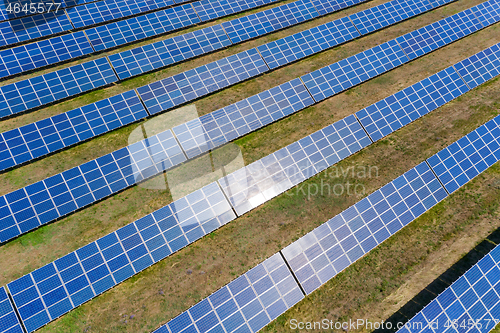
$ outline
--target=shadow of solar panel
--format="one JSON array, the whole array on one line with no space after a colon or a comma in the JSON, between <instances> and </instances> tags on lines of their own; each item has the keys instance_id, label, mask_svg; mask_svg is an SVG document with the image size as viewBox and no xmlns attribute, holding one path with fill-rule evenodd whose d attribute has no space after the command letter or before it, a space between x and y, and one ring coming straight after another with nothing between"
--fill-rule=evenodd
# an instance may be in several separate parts
<instances>
[{"instance_id":1,"label":"shadow of solar panel","mask_svg":"<svg viewBox=\"0 0 500 333\"><path fill-rule=\"evenodd\" d=\"M487 49L454 65L454 67L466 83L472 89L485 82L499 75L500 73L500 43L499 43Z\"/></svg>"},{"instance_id":2,"label":"shadow of solar panel","mask_svg":"<svg viewBox=\"0 0 500 333\"><path fill-rule=\"evenodd\" d=\"M168 65L195 57L199 55L220 49L232 44L220 25L216 25L151 44L125 51L109 56L110 61L121 79L136 75L163 67Z\"/></svg>"},{"instance_id":3,"label":"shadow of solar panel","mask_svg":"<svg viewBox=\"0 0 500 333\"><path fill-rule=\"evenodd\" d=\"M217 184L212 183L118 230L8 284L8 286L20 315L28 331L33 331L89 300L207 234L234 219L235 215Z\"/></svg>"},{"instance_id":4,"label":"shadow of solar panel","mask_svg":"<svg viewBox=\"0 0 500 333\"><path fill-rule=\"evenodd\" d=\"M260 53L270 68L273 69L324 50L353 39L360 36L356 29L349 18L345 17L292 35L257 47Z\"/></svg>"},{"instance_id":5,"label":"shadow of solar panel","mask_svg":"<svg viewBox=\"0 0 500 333\"><path fill-rule=\"evenodd\" d=\"M203 22L215 19L221 17L226 16L247 10L252 8L256 8L265 5L276 2L282 0L237 0L239 1L221 0L214 1L208 0L203 0L201 1L197 1L192 4L201 20Z\"/></svg>"},{"instance_id":6,"label":"shadow of solar panel","mask_svg":"<svg viewBox=\"0 0 500 333\"><path fill-rule=\"evenodd\" d=\"M385 240L445 198L447 194L426 163L424 162L417 166L328 221L282 250L284 256L299 282L307 294L311 293Z\"/></svg>"},{"instance_id":7,"label":"shadow of solar panel","mask_svg":"<svg viewBox=\"0 0 500 333\"><path fill-rule=\"evenodd\" d=\"M87 91L109 84L118 80L106 58L102 58L59 70L36 77L0 87L0 118L6 117L14 114L22 112Z\"/></svg>"},{"instance_id":8,"label":"shadow of solar panel","mask_svg":"<svg viewBox=\"0 0 500 333\"><path fill-rule=\"evenodd\" d=\"M294 2L253 14L226 22L221 24L231 40L234 44L287 27L293 25L306 21L318 16L319 14L312 4L310 0L300 0Z\"/></svg>"},{"instance_id":9,"label":"shadow of solar panel","mask_svg":"<svg viewBox=\"0 0 500 333\"><path fill-rule=\"evenodd\" d=\"M437 332L452 331L448 328L457 327L456 332L485 333L491 331L496 325L500 316L500 299L498 295L500 288L499 282L500 278L500 246L496 246L493 250L484 257L416 315L403 327L397 333L409 333L426 332L432 330Z\"/></svg>"},{"instance_id":10,"label":"shadow of solar panel","mask_svg":"<svg viewBox=\"0 0 500 333\"><path fill-rule=\"evenodd\" d=\"M0 333L22 333L24 332L10 300L4 287L0 287Z\"/></svg>"},{"instance_id":11,"label":"shadow of solar panel","mask_svg":"<svg viewBox=\"0 0 500 333\"><path fill-rule=\"evenodd\" d=\"M269 70L256 49L252 49L199 67L153 83L139 88L137 90L148 110L149 114L155 114L182 104L208 94L258 75Z\"/></svg>"},{"instance_id":12,"label":"shadow of solar panel","mask_svg":"<svg viewBox=\"0 0 500 333\"><path fill-rule=\"evenodd\" d=\"M0 51L0 78L1 78L64 61L86 55L94 52L83 31L75 33L53 38L34 43Z\"/></svg>"},{"instance_id":13,"label":"shadow of solar panel","mask_svg":"<svg viewBox=\"0 0 500 333\"><path fill-rule=\"evenodd\" d=\"M429 164L432 168L448 192L452 193L494 164L500 159L500 115L485 124L428 159Z\"/></svg>"},{"instance_id":14,"label":"shadow of solar panel","mask_svg":"<svg viewBox=\"0 0 500 333\"><path fill-rule=\"evenodd\" d=\"M286 147L220 179L219 183L235 210L239 216L247 212L298 184L306 179L315 175L330 166L371 144L370 140L359 123L354 116L349 116Z\"/></svg>"},{"instance_id":15,"label":"shadow of solar panel","mask_svg":"<svg viewBox=\"0 0 500 333\"><path fill-rule=\"evenodd\" d=\"M100 51L118 46L149 37L175 30L196 24L201 22L190 3L182 6L172 8L120 21L89 29L85 31L92 45L96 51Z\"/></svg>"},{"instance_id":16,"label":"shadow of solar panel","mask_svg":"<svg viewBox=\"0 0 500 333\"><path fill-rule=\"evenodd\" d=\"M92 104L58 115L0 134L0 171L65 148L77 143L131 123L149 116L136 93L132 90Z\"/></svg>"},{"instance_id":17,"label":"shadow of solar panel","mask_svg":"<svg viewBox=\"0 0 500 333\"><path fill-rule=\"evenodd\" d=\"M312 0L312 2L315 8L316 8L320 15L326 15L333 12L361 3L367 1L365 0L346 0L342 1L320 0Z\"/></svg>"},{"instance_id":18,"label":"shadow of solar panel","mask_svg":"<svg viewBox=\"0 0 500 333\"><path fill-rule=\"evenodd\" d=\"M271 257L192 307L155 331L155 333L200 332L257 332L273 320L290 308L304 297L281 256L277 253Z\"/></svg>"},{"instance_id":19,"label":"shadow of solar panel","mask_svg":"<svg viewBox=\"0 0 500 333\"><path fill-rule=\"evenodd\" d=\"M377 141L402 127L469 91L464 82L451 66L403 90L369 106L362 110L357 112L356 115L373 141Z\"/></svg>"},{"instance_id":20,"label":"shadow of solar panel","mask_svg":"<svg viewBox=\"0 0 500 333\"><path fill-rule=\"evenodd\" d=\"M480 4L472 8L479 20L483 25L485 27L500 21L500 0L491 0Z\"/></svg>"},{"instance_id":21,"label":"shadow of solar panel","mask_svg":"<svg viewBox=\"0 0 500 333\"><path fill-rule=\"evenodd\" d=\"M251 97L178 126L172 129L189 159L200 154L265 126L315 103L299 79L296 79Z\"/></svg>"},{"instance_id":22,"label":"shadow of solar panel","mask_svg":"<svg viewBox=\"0 0 500 333\"><path fill-rule=\"evenodd\" d=\"M316 101L318 102L383 73L404 63L409 61L401 48L394 39L393 40L375 47L305 75L300 77Z\"/></svg>"}]
</instances>

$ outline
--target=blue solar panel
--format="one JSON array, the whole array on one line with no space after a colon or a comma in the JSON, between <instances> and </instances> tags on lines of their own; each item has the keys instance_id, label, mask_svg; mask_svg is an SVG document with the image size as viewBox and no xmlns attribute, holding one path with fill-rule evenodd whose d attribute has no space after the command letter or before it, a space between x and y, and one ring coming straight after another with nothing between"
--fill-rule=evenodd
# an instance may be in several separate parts
<instances>
[{"instance_id":1,"label":"blue solar panel","mask_svg":"<svg viewBox=\"0 0 500 333\"><path fill-rule=\"evenodd\" d=\"M426 163L424 162L417 166L328 221L282 250L284 256L305 292L309 294L395 233L446 197L447 194Z\"/></svg>"},{"instance_id":2,"label":"blue solar panel","mask_svg":"<svg viewBox=\"0 0 500 333\"><path fill-rule=\"evenodd\" d=\"M500 299L498 295L500 291L500 271L499 267L500 261L500 246L497 246L489 253L426 306L401 328L397 333L440 332L457 332L486 333L492 330L500 320Z\"/></svg>"},{"instance_id":3,"label":"blue solar panel","mask_svg":"<svg viewBox=\"0 0 500 333\"><path fill-rule=\"evenodd\" d=\"M0 171L65 148L77 143L131 123L149 116L136 94L133 90L92 104L61 114L0 134Z\"/></svg>"},{"instance_id":4,"label":"blue solar panel","mask_svg":"<svg viewBox=\"0 0 500 333\"><path fill-rule=\"evenodd\" d=\"M500 159L500 115L488 122L441 151L428 159L429 164L432 168L449 193L452 193L494 164Z\"/></svg>"},{"instance_id":5,"label":"blue solar panel","mask_svg":"<svg viewBox=\"0 0 500 333\"><path fill-rule=\"evenodd\" d=\"M238 43L265 34L293 25L303 22L318 16L319 14L314 7L310 0L300 0L294 2L270 9L257 13L225 22L221 24L224 29L233 43Z\"/></svg>"},{"instance_id":6,"label":"blue solar panel","mask_svg":"<svg viewBox=\"0 0 500 333\"><path fill-rule=\"evenodd\" d=\"M240 12L250 9L255 8L282 0L241 0L237 1L233 0L232 1L224 0L204 0L200 1L197 1L192 4L196 11L199 16L203 22L215 19L221 17L226 16Z\"/></svg>"},{"instance_id":7,"label":"blue solar panel","mask_svg":"<svg viewBox=\"0 0 500 333\"><path fill-rule=\"evenodd\" d=\"M320 101L378 75L409 61L399 45L393 40L386 43L382 44L353 56L300 77L316 101Z\"/></svg>"},{"instance_id":8,"label":"blue solar panel","mask_svg":"<svg viewBox=\"0 0 500 333\"><path fill-rule=\"evenodd\" d=\"M46 179L0 197L0 211L2 211L0 222L0 243L6 241L56 219L122 190L185 161L186 159L171 131L166 131L159 134L126 147Z\"/></svg>"},{"instance_id":9,"label":"blue solar panel","mask_svg":"<svg viewBox=\"0 0 500 333\"><path fill-rule=\"evenodd\" d=\"M66 68L29 79L0 87L0 118L25 111L87 91L109 84L118 80L106 58L101 58L96 60Z\"/></svg>"},{"instance_id":10,"label":"blue solar panel","mask_svg":"<svg viewBox=\"0 0 500 333\"><path fill-rule=\"evenodd\" d=\"M315 103L299 79L296 79L251 97L178 126L173 129L175 134L189 159L200 154L265 126L272 122L287 116Z\"/></svg>"},{"instance_id":11,"label":"blue solar panel","mask_svg":"<svg viewBox=\"0 0 500 333\"><path fill-rule=\"evenodd\" d=\"M8 284L9 289L21 317L28 331L31 332L132 276L223 225L234 219L235 215L217 184L212 183L118 230L43 267Z\"/></svg>"},{"instance_id":12,"label":"blue solar panel","mask_svg":"<svg viewBox=\"0 0 500 333\"><path fill-rule=\"evenodd\" d=\"M79 57L83 55L89 54L94 52L83 31L49 39L34 43L0 51L0 79L11 75L57 63L63 61Z\"/></svg>"},{"instance_id":13,"label":"blue solar panel","mask_svg":"<svg viewBox=\"0 0 500 333\"><path fill-rule=\"evenodd\" d=\"M231 45L230 41L220 25L216 25L168 39L129 50L125 51L109 56L110 61L121 78L125 78L136 75L156 69L178 62Z\"/></svg>"},{"instance_id":14,"label":"blue solar panel","mask_svg":"<svg viewBox=\"0 0 500 333\"><path fill-rule=\"evenodd\" d=\"M312 0L312 2L314 6L318 11L320 15L326 15L333 12L367 1L365 0L341 0L337 1L327 0Z\"/></svg>"},{"instance_id":15,"label":"blue solar panel","mask_svg":"<svg viewBox=\"0 0 500 333\"><path fill-rule=\"evenodd\" d=\"M463 94L469 90L464 82L451 66L403 90L369 106L362 110L357 112L356 115L373 141L377 141L402 127L445 104Z\"/></svg>"},{"instance_id":16,"label":"blue solar panel","mask_svg":"<svg viewBox=\"0 0 500 333\"><path fill-rule=\"evenodd\" d=\"M201 22L190 4L181 6L172 8L120 21L89 29L85 31L92 45L96 51L101 51L106 49L115 47L135 41L189 26Z\"/></svg>"},{"instance_id":17,"label":"blue solar panel","mask_svg":"<svg viewBox=\"0 0 500 333\"><path fill-rule=\"evenodd\" d=\"M454 67L471 89L499 75L500 73L500 43L499 43L487 49L478 53L477 54L454 65Z\"/></svg>"},{"instance_id":18,"label":"blue solar panel","mask_svg":"<svg viewBox=\"0 0 500 333\"><path fill-rule=\"evenodd\" d=\"M349 116L286 147L220 179L219 183L238 215L245 213L332 165L372 143L354 116Z\"/></svg>"},{"instance_id":19,"label":"blue solar panel","mask_svg":"<svg viewBox=\"0 0 500 333\"><path fill-rule=\"evenodd\" d=\"M74 6L83 4L95 1L97 0L61 0L62 5L60 5L64 8L70 7L74 7Z\"/></svg>"},{"instance_id":20,"label":"blue solar panel","mask_svg":"<svg viewBox=\"0 0 500 333\"><path fill-rule=\"evenodd\" d=\"M362 35L375 31L411 17L432 9L432 7L427 0L395 0L382 4L351 15L349 17Z\"/></svg>"},{"instance_id":21,"label":"blue solar panel","mask_svg":"<svg viewBox=\"0 0 500 333\"><path fill-rule=\"evenodd\" d=\"M273 69L324 50L353 39L360 36L356 29L349 18L345 17L292 35L260 46L257 48L269 67Z\"/></svg>"},{"instance_id":22,"label":"blue solar panel","mask_svg":"<svg viewBox=\"0 0 500 333\"><path fill-rule=\"evenodd\" d=\"M237 54L188 71L139 88L137 90L151 115L174 107L197 98L258 75L269 70L255 48Z\"/></svg>"},{"instance_id":23,"label":"blue solar panel","mask_svg":"<svg viewBox=\"0 0 500 333\"><path fill-rule=\"evenodd\" d=\"M8 296L4 287L0 287L0 333L22 333L24 332L22 328L18 318L15 312L14 313L14 308Z\"/></svg>"},{"instance_id":24,"label":"blue solar panel","mask_svg":"<svg viewBox=\"0 0 500 333\"><path fill-rule=\"evenodd\" d=\"M206 332L224 332L255 333L301 300L304 296L279 253L277 253L249 271L170 321L153 333Z\"/></svg>"},{"instance_id":25,"label":"blue solar panel","mask_svg":"<svg viewBox=\"0 0 500 333\"><path fill-rule=\"evenodd\" d=\"M472 9L478 18L481 23L485 26L496 23L496 22L500 21L500 0L491 0L486 2L485 2L473 7Z\"/></svg>"}]
</instances>

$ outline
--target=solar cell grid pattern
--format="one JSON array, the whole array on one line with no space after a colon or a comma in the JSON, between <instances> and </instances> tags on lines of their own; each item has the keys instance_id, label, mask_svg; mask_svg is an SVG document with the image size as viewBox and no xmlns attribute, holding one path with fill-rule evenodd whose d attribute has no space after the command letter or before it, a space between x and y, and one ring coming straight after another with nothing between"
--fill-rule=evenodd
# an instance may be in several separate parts
<instances>
[{"instance_id":1,"label":"solar cell grid pattern","mask_svg":"<svg viewBox=\"0 0 500 333\"><path fill-rule=\"evenodd\" d=\"M199 67L153 83L139 88L137 90L151 115L174 107L197 98L258 75L269 70L255 48L223 59Z\"/></svg>"},{"instance_id":2,"label":"solar cell grid pattern","mask_svg":"<svg viewBox=\"0 0 500 333\"><path fill-rule=\"evenodd\" d=\"M499 75L500 73L500 42L487 49L480 52L475 55L464 60L454 65L454 67L471 89Z\"/></svg>"},{"instance_id":3,"label":"solar cell grid pattern","mask_svg":"<svg viewBox=\"0 0 500 333\"><path fill-rule=\"evenodd\" d=\"M118 230L8 284L9 289L26 328L31 332L148 267L197 239L235 218L233 211L216 183L213 183L157 211L119 229Z\"/></svg>"},{"instance_id":4,"label":"solar cell grid pattern","mask_svg":"<svg viewBox=\"0 0 500 333\"><path fill-rule=\"evenodd\" d=\"M76 33L55 37L45 40L0 51L0 78L6 77L26 71L42 67L89 54L94 52L84 33L82 32L76 32Z\"/></svg>"},{"instance_id":5,"label":"solar cell grid pattern","mask_svg":"<svg viewBox=\"0 0 500 333\"><path fill-rule=\"evenodd\" d=\"M312 4L310 0L301 0L273 8L264 11L228 21L221 24L231 40L234 44L259 36L293 25L306 21L318 16L319 14Z\"/></svg>"},{"instance_id":6,"label":"solar cell grid pattern","mask_svg":"<svg viewBox=\"0 0 500 333\"><path fill-rule=\"evenodd\" d=\"M324 50L353 39L360 36L360 35L352 23L349 18L345 17L292 35L257 47L260 53L270 68L273 69Z\"/></svg>"},{"instance_id":7,"label":"solar cell grid pattern","mask_svg":"<svg viewBox=\"0 0 500 333\"><path fill-rule=\"evenodd\" d=\"M173 128L175 134L187 156L191 158L244 135L275 121L298 111L314 103L309 94L299 79L296 79L256 95Z\"/></svg>"},{"instance_id":8,"label":"solar cell grid pattern","mask_svg":"<svg viewBox=\"0 0 500 333\"><path fill-rule=\"evenodd\" d=\"M258 331L291 307L304 297L281 256L277 253L227 285L195 305L163 326L154 331L154 333L208 332L226 332L253 333Z\"/></svg>"},{"instance_id":9,"label":"solar cell grid pattern","mask_svg":"<svg viewBox=\"0 0 500 333\"><path fill-rule=\"evenodd\" d=\"M449 332L456 332L485 333L492 330L500 317L500 271L499 267L500 259L500 246L497 246L457 280L409 321L407 325L403 326L397 333L414 333L431 331L430 324L435 327L434 331L442 332L448 329ZM455 327L447 328L455 321Z\"/></svg>"},{"instance_id":10,"label":"solar cell grid pattern","mask_svg":"<svg viewBox=\"0 0 500 333\"><path fill-rule=\"evenodd\" d=\"M243 11L279 1L282 1L280 0L220 0L214 1L206 0L197 1L192 4L198 15L202 19L200 20L204 22Z\"/></svg>"},{"instance_id":11,"label":"solar cell grid pattern","mask_svg":"<svg viewBox=\"0 0 500 333\"><path fill-rule=\"evenodd\" d=\"M445 198L447 194L426 163L424 162L417 166L328 221L282 250L284 256L301 285L307 294L311 293L361 257L436 204Z\"/></svg>"},{"instance_id":12,"label":"solar cell grid pattern","mask_svg":"<svg viewBox=\"0 0 500 333\"><path fill-rule=\"evenodd\" d=\"M372 48L328 66L322 68L300 77L316 101L318 102L340 92L387 71L409 61L401 48L394 39Z\"/></svg>"},{"instance_id":13,"label":"solar cell grid pattern","mask_svg":"<svg viewBox=\"0 0 500 333\"><path fill-rule=\"evenodd\" d=\"M220 25L216 25L151 44L125 51L109 56L110 61L117 72L120 78L125 78L143 73L198 56L231 45L231 42Z\"/></svg>"},{"instance_id":14,"label":"solar cell grid pattern","mask_svg":"<svg viewBox=\"0 0 500 333\"><path fill-rule=\"evenodd\" d=\"M449 193L452 193L494 164L500 159L500 118L498 116L428 159L429 164L432 168Z\"/></svg>"},{"instance_id":15,"label":"solar cell grid pattern","mask_svg":"<svg viewBox=\"0 0 500 333\"><path fill-rule=\"evenodd\" d=\"M312 0L312 2L315 8L316 8L320 15L326 15L333 12L340 10L344 8L350 7L356 4L358 4L367 1L365 0L353 0L341 1L321 0Z\"/></svg>"},{"instance_id":16,"label":"solar cell grid pattern","mask_svg":"<svg viewBox=\"0 0 500 333\"><path fill-rule=\"evenodd\" d=\"M491 0L486 2L485 2L473 7L474 12L480 21L485 27L491 24L497 23L500 19L500 1L496 0Z\"/></svg>"},{"instance_id":17,"label":"solar cell grid pattern","mask_svg":"<svg viewBox=\"0 0 500 333\"><path fill-rule=\"evenodd\" d=\"M0 333L22 333L24 332L10 300L4 287L0 287Z\"/></svg>"},{"instance_id":18,"label":"solar cell grid pattern","mask_svg":"<svg viewBox=\"0 0 500 333\"><path fill-rule=\"evenodd\" d=\"M419 118L467 92L469 89L465 83L453 68L449 67L415 84L396 93L357 112L356 115L367 132L373 141L377 141L402 127Z\"/></svg>"},{"instance_id":19,"label":"solar cell grid pattern","mask_svg":"<svg viewBox=\"0 0 500 333\"><path fill-rule=\"evenodd\" d=\"M166 131L157 135L141 141L46 179L0 197L1 224L0 239L1 243L79 209L144 180L186 160L171 131Z\"/></svg>"},{"instance_id":20,"label":"solar cell grid pattern","mask_svg":"<svg viewBox=\"0 0 500 333\"><path fill-rule=\"evenodd\" d=\"M107 85L118 80L106 58L101 58L92 61L66 68L53 72L0 87L0 118L25 111L71 96L100 87Z\"/></svg>"},{"instance_id":21,"label":"solar cell grid pattern","mask_svg":"<svg viewBox=\"0 0 500 333\"><path fill-rule=\"evenodd\" d=\"M122 45L149 37L193 25L201 22L190 3L185 5L171 8L147 14L89 29L85 31L93 47L96 51L100 51Z\"/></svg>"},{"instance_id":22,"label":"solar cell grid pattern","mask_svg":"<svg viewBox=\"0 0 500 333\"><path fill-rule=\"evenodd\" d=\"M349 116L282 149L228 175L220 179L219 183L239 216L245 213L327 168L372 143L354 116Z\"/></svg>"},{"instance_id":23,"label":"solar cell grid pattern","mask_svg":"<svg viewBox=\"0 0 500 333\"><path fill-rule=\"evenodd\" d=\"M61 114L0 134L0 171L59 150L77 143L131 123L149 116L135 92L132 90L92 104Z\"/></svg>"}]
</instances>

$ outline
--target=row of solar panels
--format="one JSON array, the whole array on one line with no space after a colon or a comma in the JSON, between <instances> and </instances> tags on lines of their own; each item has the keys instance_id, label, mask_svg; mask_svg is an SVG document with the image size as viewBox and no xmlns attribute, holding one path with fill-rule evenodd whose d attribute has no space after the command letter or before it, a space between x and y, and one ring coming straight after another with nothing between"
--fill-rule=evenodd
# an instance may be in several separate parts
<instances>
[{"instance_id":1,"label":"row of solar panels","mask_svg":"<svg viewBox=\"0 0 500 333\"><path fill-rule=\"evenodd\" d=\"M258 75L269 70L266 62L274 69L277 65L273 59L283 59L286 54L288 58L296 59L310 54L309 47L315 39L307 37L308 43L300 44L289 44L290 48L282 46L272 55L264 53L290 38L286 38L258 47L260 54L255 48L142 87L138 89L139 95L131 91L1 134L0 169L4 170L56 151L162 111L172 108L233 84ZM418 56L435 49L500 20L500 1L491 0L472 8L464 11L347 59L302 77L302 79L317 101L357 84ZM308 95L300 82L295 80L236 104L236 109L243 110L246 104L255 104L254 99L264 98L271 93L277 103L288 103L280 107L282 113L265 122L261 121L260 127L311 104L303 99ZM339 35L314 51L318 51L350 39L356 35L344 29L345 18L316 28L328 27L332 35L338 32L337 27L346 34ZM214 130L210 131L210 141L214 147L256 129L255 125L216 135ZM184 129L176 133L189 158L210 148L193 147L191 143L181 137ZM21 90L25 99L36 94L30 86ZM36 87L54 87L55 78L48 83L40 82ZM295 94L303 97L298 100L293 100L289 103L281 101ZM104 77L96 73L103 85L110 80L108 75ZM291 40L298 40L297 35L308 35L307 31L290 36ZM333 75L337 79L324 84L325 77ZM210 122L210 115L201 118L200 122ZM345 71L346 76L341 76L337 73L339 68ZM319 44L326 34L324 33L317 38ZM355 73L360 66L364 69L364 73ZM147 112L142 105L139 97L145 102ZM286 60L279 60L280 65L286 64ZM94 86L87 82L88 89ZM413 8L418 8L413 1ZM390 60L394 56L398 60ZM110 68L106 73L112 73Z\"/></svg>"},{"instance_id":2,"label":"row of solar panels","mask_svg":"<svg viewBox=\"0 0 500 333\"><path fill-rule=\"evenodd\" d=\"M351 115L284 148L222 178L100 239L8 284L9 290L25 326L31 332L216 229L367 146L373 141L355 116ZM500 160L500 116L498 116L352 207L292 244L282 252L303 290L309 294L336 274L461 186ZM418 118L468 91L468 86L483 83L500 74L500 44L497 44L356 113L358 117L365 112L390 101L386 110L372 121L374 125L389 120L403 125ZM58 178L52 177L49 190L34 186L26 188L31 193L38 191L36 199L46 200L51 191L65 185L62 178L69 179L73 185L81 184L80 188L74 188L68 195L84 192L99 182L113 179L113 174L108 174L105 180L97 178L99 165L108 172L119 173L121 163L116 155L87 163L79 169L71 169ZM265 307L268 315L282 313L287 307L279 306L271 307L274 301ZM253 331L270 321L266 314L251 325ZM286 304L293 304L299 298L290 296ZM226 324L235 329L240 326L231 320ZM150 152L137 150L134 157ZM156 145L149 151L154 153L159 151ZM91 179L87 187L85 178ZM268 274L273 268L267 267Z\"/></svg>"},{"instance_id":3,"label":"row of solar panels","mask_svg":"<svg viewBox=\"0 0 500 333\"><path fill-rule=\"evenodd\" d=\"M4 242L83 207L95 202L182 163L207 151L316 103L308 93L319 86L329 93L332 84L343 78L351 80L345 82L345 89L408 61L401 49L395 48L395 42L388 42L307 75L317 77L316 73L321 73L340 65L341 72L327 75L328 80L322 85L316 81L316 86L308 86L296 79L191 121L67 171L1 197L4 216L0 233L0 241ZM123 122L143 118L147 114L135 93L131 91L85 108L79 109L45 120L3 134L4 143L3 160L9 163L15 158L21 159L36 155L40 156L76 142L81 138L85 139L119 126ZM404 105L408 113L406 118L392 119L391 110L399 111L400 104L390 98L360 112L357 116L372 139L376 140L468 90L458 75L451 68L435 77L403 92L408 98ZM247 205L257 199L242 198L238 199L239 191L236 184L230 191L233 205L239 214L252 208ZM431 91L435 92L447 81L457 85L454 91L432 99L420 97ZM456 64L456 68L472 88L486 78L467 77L468 70ZM432 39L422 39L422 46L426 47ZM495 64L496 50L488 61ZM364 59L371 59L360 66L356 65ZM332 161L338 157L330 156L327 161Z\"/></svg>"}]
</instances>

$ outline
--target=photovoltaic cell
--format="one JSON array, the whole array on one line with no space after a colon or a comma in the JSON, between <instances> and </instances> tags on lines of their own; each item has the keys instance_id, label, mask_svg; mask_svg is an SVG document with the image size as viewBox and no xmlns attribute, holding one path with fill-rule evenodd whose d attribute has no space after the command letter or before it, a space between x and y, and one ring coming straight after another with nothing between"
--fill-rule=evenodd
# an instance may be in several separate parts
<instances>
[{"instance_id":1,"label":"photovoltaic cell","mask_svg":"<svg viewBox=\"0 0 500 333\"><path fill-rule=\"evenodd\" d=\"M247 10L252 8L256 8L264 5L276 2L282 0L237 0L239 1L219 0L214 1L208 0L203 0L201 1L197 1L192 4L201 20L201 21L205 22L211 20L221 17L226 16Z\"/></svg>"},{"instance_id":2,"label":"photovoltaic cell","mask_svg":"<svg viewBox=\"0 0 500 333\"><path fill-rule=\"evenodd\" d=\"M356 115L370 136L373 141L377 141L404 126L469 91L464 82L453 68L449 67L427 78L380 101L373 104L362 110L357 112Z\"/></svg>"},{"instance_id":3,"label":"photovoltaic cell","mask_svg":"<svg viewBox=\"0 0 500 333\"><path fill-rule=\"evenodd\" d=\"M409 61L401 48L394 39L393 40L360 53L300 77L316 101L320 101L387 71Z\"/></svg>"},{"instance_id":4,"label":"photovoltaic cell","mask_svg":"<svg viewBox=\"0 0 500 333\"><path fill-rule=\"evenodd\" d=\"M150 266L192 242L232 220L235 216L222 192L215 182L209 185L103 237L98 240L24 276L8 284L8 286L20 315L28 331L31 332Z\"/></svg>"},{"instance_id":5,"label":"photovoltaic cell","mask_svg":"<svg viewBox=\"0 0 500 333\"><path fill-rule=\"evenodd\" d=\"M10 300L4 287L0 287L0 333L24 333L18 318L14 311L14 308Z\"/></svg>"},{"instance_id":6,"label":"photovoltaic cell","mask_svg":"<svg viewBox=\"0 0 500 333\"><path fill-rule=\"evenodd\" d=\"M231 45L230 41L220 25L216 25L168 39L129 50L125 51L109 56L110 61L121 78L133 76L201 55Z\"/></svg>"},{"instance_id":7,"label":"photovoltaic cell","mask_svg":"<svg viewBox=\"0 0 500 333\"><path fill-rule=\"evenodd\" d=\"M500 42L487 49L478 53L477 54L454 65L454 67L471 89L499 75L500 73Z\"/></svg>"},{"instance_id":8,"label":"photovoltaic cell","mask_svg":"<svg viewBox=\"0 0 500 333\"><path fill-rule=\"evenodd\" d=\"M200 154L265 126L272 122L285 117L315 103L299 79L296 79L251 97L178 126L173 129L175 134L189 159Z\"/></svg>"},{"instance_id":9,"label":"photovoltaic cell","mask_svg":"<svg viewBox=\"0 0 500 333\"><path fill-rule=\"evenodd\" d=\"M56 175L0 197L0 209L2 218L0 220L0 243L4 242L15 237L97 201L146 179L186 160L171 131L166 131L136 143Z\"/></svg>"},{"instance_id":10,"label":"photovoltaic cell","mask_svg":"<svg viewBox=\"0 0 500 333\"><path fill-rule=\"evenodd\" d=\"M242 332L255 333L301 300L304 296L279 253L277 253L249 271L203 300L158 329L153 333L208 332Z\"/></svg>"},{"instance_id":11,"label":"photovoltaic cell","mask_svg":"<svg viewBox=\"0 0 500 333\"><path fill-rule=\"evenodd\" d=\"M259 36L296 24L309 20L320 15L309 0L301 0L280 6L257 13L225 22L221 24L231 40L234 44Z\"/></svg>"},{"instance_id":12,"label":"photovoltaic cell","mask_svg":"<svg viewBox=\"0 0 500 333\"><path fill-rule=\"evenodd\" d=\"M452 193L494 164L500 159L500 115L488 122L428 159L429 164L432 168L449 193Z\"/></svg>"},{"instance_id":13,"label":"photovoltaic cell","mask_svg":"<svg viewBox=\"0 0 500 333\"><path fill-rule=\"evenodd\" d=\"M446 197L447 194L426 163L425 161L328 221L282 250L283 255L306 293L309 294L395 233Z\"/></svg>"},{"instance_id":14,"label":"photovoltaic cell","mask_svg":"<svg viewBox=\"0 0 500 333\"><path fill-rule=\"evenodd\" d=\"M197 98L258 75L269 70L256 49L252 49L228 57L150 84L137 89L150 114L154 114L174 107Z\"/></svg>"},{"instance_id":15,"label":"photovoltaic cell","mask_svg":"<svg viewBox=\"0 0 500 333\"><path fill-rule=\"evenodd\" d=\"M360 36L356 29L349 19L345 17L292 35L260 46L257 48L269 67L273 69L324 50L353 39Z\"/></svg>"},{"instance_id":16,"label":"photovoltaic cell","mask_svg":"<svg viewBox=\"0 0 500 333\"><path fill-rule=\"evenodd\" d=\"M239 216L245 213L327 168L341 160L351 155L370 144L370 140L359 123L354 116L349 116L286 147L220 179L219 183Z\"/></svg>"},{"instance_id":17,"label":"photovoltaic cell","mask_svg":"<svg viewBox=\"0 0 500 333\"><path fill-rule=\"evenodd\" d=\"M32 109L40 106L46 104L109 84L118 80L106 58L101 58L92 61L59 70L36 77L0 87L0 118Z\"/></svg>"},{"instance_id":18,"label":"photovoltaic cell","mask_svg":"<svg viewBox=\"0 0 500 333\"><path fill-rule=\"evenodd\" d=\"M53 64L85 55L90 54L94 52L83 32L76 32L76 33L60 36L30 44L20 46L13 48L0 51L0 78L2 78L19 73Z\"/></svg>"},{"instance_id":19,"label":"photovoltaic cell","mask_svg":"<svg viewBox=\"0 0 500 333\"><path fill-rule=\"evenodd\" d=\"M479 20L485 27L496 22L500 21L500 0L491 0L480 4L472 8Z\"/></svg>"},{"instance_id":20,"label":"photovoltaic cell","mask_svg":"<svg viewBox=\"0 0 500 333\"><path fill-rule=\"evenodd\" d=\"M146 111L136 93L132 90L92 104L61 114L0 134L0 171L59 150L101 134L134 122L149 115Z\"/></svg>"},{"instance_id":21,"label":"photovoltaic cell","mask_svg":"<svg viewBox=\"0 0 500 333\"><path fill-rule=\"evenodd\" d=\"M341 1L321 0L312 0L312 2L314 6L318 11L320 15L326 15L333 12L367 1L365 0L349 0L345 1L339 0Z\"/></svg>"}]
</instances>

